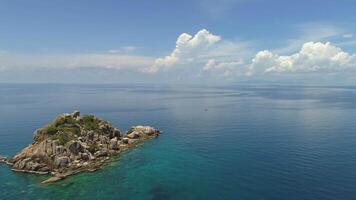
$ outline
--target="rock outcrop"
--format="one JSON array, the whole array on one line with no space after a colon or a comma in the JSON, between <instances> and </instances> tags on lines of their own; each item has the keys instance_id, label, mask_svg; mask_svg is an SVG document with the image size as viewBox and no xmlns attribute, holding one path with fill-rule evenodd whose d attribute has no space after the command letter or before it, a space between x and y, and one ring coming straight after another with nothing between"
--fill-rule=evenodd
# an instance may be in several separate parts
<instances>
[{"instance_id":1,"label":"rock outcrop","mask_svg":"<svg viewBox=\"0 0 356 200\"><path fill-rule=\"evenodd\" d=\"M0 163L6 163L7 159L7 158L0 155Z\"/></svg>"},{"instance_id":2,"label":"rock outcrop","mask_svg":"<svg viewBox=\"0 0 356 200\"><path fill-rule=\"evenodd\" d=\"M50 174L54 175L43 183L45 183L57 181L74 174L85 171L94 171L98 169L108 160L114 156L127 149L136 146L141 141L156 137L161 133L157 130L148 126L133 126L126 134L122 134L119 129L115 128L108 122L91 115L80 116L80 112L76 111L70 114L63 114L56 117L52 123L42 128L38 129L34 132L34 142L12 158L0 157L0 162L6 162L12 166L12 170L17 171L44 174Z\"/></svg>"}]
</instances>

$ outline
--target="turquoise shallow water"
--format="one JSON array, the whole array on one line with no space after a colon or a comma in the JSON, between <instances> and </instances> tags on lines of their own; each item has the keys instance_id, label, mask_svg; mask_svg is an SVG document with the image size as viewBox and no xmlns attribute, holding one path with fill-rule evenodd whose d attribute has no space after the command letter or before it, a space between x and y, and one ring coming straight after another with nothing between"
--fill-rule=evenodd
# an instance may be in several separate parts
<instances>
[{"instance_id":1,"label":"turquoise shallow water","mask_svg":"<svg viewBox=\"0 0 356 200\"><path fill-rule=\"evenodd\" d=\"M129 151L122 155L119 160L94 173L84 173L51 185L41 185L42 176L11 172L7 166L0 164L0 199L259 199L338 199L356 199L356 88L348 87L238 86L207 88L209 87L190 87L103 85L48 85L0 84L0 154L11 156L32 142L32 131L51 121L56 114L80 109L82 113L92 113L111 121L123 131L136 124L148 124L158 128L164 132L159 138L146 142L138 148Z\"/></svg>"}]
</instances>

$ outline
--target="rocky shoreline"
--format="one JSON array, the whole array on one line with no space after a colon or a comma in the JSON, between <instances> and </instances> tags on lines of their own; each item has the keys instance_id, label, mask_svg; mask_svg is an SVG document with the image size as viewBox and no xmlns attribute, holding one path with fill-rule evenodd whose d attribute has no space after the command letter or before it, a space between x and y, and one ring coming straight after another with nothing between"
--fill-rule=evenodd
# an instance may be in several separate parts
<instances>
[{"instance_id":1,"label":"rocky shoreline","mask_svg":"<svg viewBox=\"0 0 356 200\"><path fill-rule=\"evenodd\" d=\"M0 163L7 163L7 158L0 155Z\"/></svg>"},{"instance_id":2,"label":"rocky shoreline","mask_svg":"<svg viewBox=\"0 0 356 200\"><path fill-rule=\"evenodd\" d=\"M79 111L62 114L56 117L51 124L39 129L34 132L34 139L33 143L11 158L8 158L0 156L0 163L10 164L13 171L40 174L52 174L50 178L41 183L51 183L81 172L91 172L100 169L103 165L122 152L136 146L142 141L157 137L161 133L157 129L147 126L135 126L123 135L119 129L115 128L107 121L98 118L93 115L85 115L81 116Z\"/></svg>"}]
</instances>

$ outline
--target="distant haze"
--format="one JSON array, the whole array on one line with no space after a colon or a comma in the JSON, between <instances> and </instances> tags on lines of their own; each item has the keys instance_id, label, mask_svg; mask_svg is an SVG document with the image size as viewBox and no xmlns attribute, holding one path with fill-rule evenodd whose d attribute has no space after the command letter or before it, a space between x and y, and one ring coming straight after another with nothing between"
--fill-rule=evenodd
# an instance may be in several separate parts
<instances>
[{"instance_id":1,"label":"distant haze","mask_svg":"<svg viewBox=\"0 0 356 200\"><path fill-rule=\"evenodd\" d=\"M167 2L157 1L142 2L128 1L73 1L33 1L3 1L0 10L0 82L25 83L136 83L153 84L157 83L202 84L228 84L240 82L249 83L266 83L329 85L356 85L356 41L355 37L356 3L348 0L332 1L318 0L314 1L250 0L215 0Z\"/></svg>"}]
</instances>

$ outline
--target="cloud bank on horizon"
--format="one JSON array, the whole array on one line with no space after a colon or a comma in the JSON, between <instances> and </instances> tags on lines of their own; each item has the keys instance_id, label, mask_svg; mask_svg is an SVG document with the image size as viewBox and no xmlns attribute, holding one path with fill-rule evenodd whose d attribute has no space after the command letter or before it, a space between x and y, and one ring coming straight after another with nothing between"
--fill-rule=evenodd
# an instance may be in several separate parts
<instances>
[{"instance_id":1,"label":"cloud bank on horizon","mask_svg":"<svg viewBox=\"0 0 356 200\"><path fill-rule=\"evenodd\" d=\"M217 77L226 80L238 80L242 78L247 79L254 77L265 78L273 74L277 74L281 77L285 74L304 74L340 74L338 73L356 74L356 54L345 51L333 43L318 41L311 41L302 43L298 50L292 53L284 54L274 53L290 47L282 47L274 51L273 49L268 50L256 51L255 52L250 42L225 40L223 37L213 34L204 28L193 35L187 33L183 33L179 35L175 43L175 48L165 56L157 58L135 54L135 47L124 47L123 50L110 50L106 53L68 54L16 54L8 52L0 52L0 72L23 70L59 69L68 70L79 69L83 70L87 69L123 71L128 71L134 74L144 75L149 77L160 76L165 74L172 77L177 76L182 72L189 73L189 79L196 79ZM350 33L340 35L340 37L349 39L354 36Z\"/></svg>"},{"instance_id":2,"label":"cloud bank on horizon","mask_svg":"<svg viewBox=\"0 0 356 200\"><path fill-rule=\"evenodd\" d=\"M316 42L312 41L304 43L299 51L290 55L281 55L275 54L270 50L265 50L257 52L252 59L244 57L242 52L233 52L229 49L223 48L224 44L221 37L213 34L204 28L192 36L186 33L181 34L176 41L176 46L172 53L164 57L156 59L153 65L143 70L143 72L152 74L164 70L168 70L175 67L200 67L202 72L212 72L226 76L242 75L251 76L258 74L263 74L267 75L273 73L322 73L326 72L331 73L350 71L356 70L356 54L352 54L344 51L340 48L328 42ZM235 56L227 58L223 55L232 55L235 53ZM229 43L239 47L239 43ZM221 56L215 56L218 52ZM245 49L240 48L243 52Z\"/></svg>"}]
</instances>

